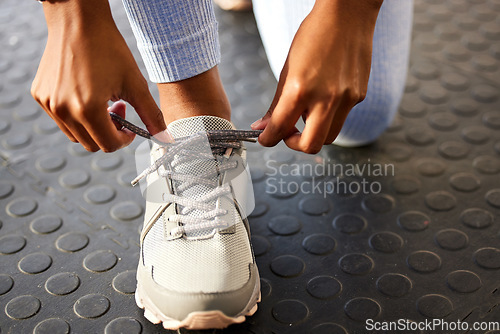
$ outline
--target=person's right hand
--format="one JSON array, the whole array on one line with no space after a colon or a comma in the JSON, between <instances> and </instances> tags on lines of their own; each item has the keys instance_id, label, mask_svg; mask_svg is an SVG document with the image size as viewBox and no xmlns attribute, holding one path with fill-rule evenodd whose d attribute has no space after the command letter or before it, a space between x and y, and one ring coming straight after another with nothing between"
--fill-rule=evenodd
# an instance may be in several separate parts
<instances>
[{"instance_id":1,"label":"person's right hand","mask_svg":"<svg viewBox=\"0 0 500 334\"><path fill-rule=\"evenodd\" d=\"M107 113L108 101L126 100L135 108L150 133L155 134L165 129L165 125L162 114L150 93L147 84L123 38L119 32L112 18L108 3L103 0L73 0L75 1L47 2L43 4L49 31L47 44L31 89L31 93L35 99L57 124L70 140L81 143L87 150L111 152L130 144L134 137L133 133L118 130ZM124 116L123 104L118 111Z\"/></svg>"}]
</instances>

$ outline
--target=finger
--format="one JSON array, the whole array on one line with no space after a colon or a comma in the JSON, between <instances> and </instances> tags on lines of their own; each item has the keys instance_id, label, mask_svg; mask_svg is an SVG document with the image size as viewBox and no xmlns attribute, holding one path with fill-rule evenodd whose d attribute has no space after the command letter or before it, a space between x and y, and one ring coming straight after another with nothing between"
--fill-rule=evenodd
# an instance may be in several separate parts
<instances>
[{"instance_id":1,"label":"finger","mask_svg":"<svg viewBox=\"0 0 500 334\"><path fill-rule=\"evenodd\" d=\"M54 116L49 112L46 111L46 112L52 119L57 125L64 134L68 137L70 141L77 143L78 141L76 138L66 125L61 121Z\"/></svg>"},{"instance_id":2,"label":"finger","mask_svg":"<svg viewBox=\"0 0 500 334\"><path fill-rule=\"evenodd\" d=\"M108 109L108 113L111 112L118 115L119 116L124 119L126 118L126 103L122 101L117 101L111 105ZM117 122L113 119L112 120L112 121L118 131L121 131L135 136L135 134L130 130L126 128L122 125Z\"/></svg>"},{"instance_id":3,"label":"finger","mask_svg":"<svg viewBox=\"0 0 500 334\"><path fill-rule=\"evenodd\" d=\"M35 100L46 113L56 124L64 134L68 137L70 141L74 142L78 142L77 140L70 130L66 127L62 121L61 121L54 115L52 113L48 107L44 107L50 105L50 101L51 100L47 99L46 103L42 103L42 101L35 92L35 90L32 86L32 90L31 93L33 97Z\"/></svg>"},{"instance_id":4,"label":"finger","mask_svg":"<svg viewBox=\"0 0 500 334\"><path fill-rule=\"evenodd\" d=\"M91 152L95 152L99 151L100 147L99 146L93 139L85 128L80 124L75 122L76 123L71 124L70 126L75 137L78 141L86 150Z\"/></svg>"},{"instance_id":5,"label":"finger","mask_svg":"<svg viewBox=\"0 0 500 334\"><path fill-rule=\"evenodd\" d=\"M151 135L155 135L165 130L166 129L166 125L164 121L163 115L161 111L157 105L150 92L146 84L145 88L140 89L136 89L133 94L129 97L124 99L128 102L134 107L137 113L146 127L148 131Z\"/></svg>"},{"instance_id":6,"label":"finger","mask_svg":"<svg viewBox=\"0 0 500 334\"><path fill-rule=\"evenodd\" d=\"M99 148L105 152L113 152L131 143L135 136L136 135L123 131L118 131L106 110L106 104L94 107L90 106L87 108L94 109L102 109L100 110L90 110L84 114L80 121L83 126L88 132L93 141L99 146Z\"/></svg>"},{"instance_id":7,"label":"finger","mask_svg":"<svg viewBox=\"0 0 500 334\"><path fill-rule=\"evenodd\" d=\"M273 146L283 139L288 137L297 131L295 126L302 113L305 112L305 108L302 104L297 102L292 99L282 95L270 117L268 119L264 130L259 137L259 142L264 146Z\"/></svg>"},{"instance_id":8,"label":"finger","mask_svg":"<svg viewBox=\"0 0 500 334\"><path fill-rule=\"evenodd\" d=\"M267 125L271 116L279 101L283 91L284 84L288 71L288 63L285 64L281 73L277 88L271 104L268 110L264 116L250 125L253 130L264 130Z\"/></svg>"},{"instance_id":9,"label":"finger","mask_svg":"<svg viewBox=\"0 0 500 334\"><path fill-rule=\"evenodd\" d=\"M288 137L284 140L286 145L292 149L311 154L315 154L320 151L326 139L330 129L334 115L333 113L326 109L326 106L322 104L317 104L311 111L306 120L306 124L304 130L301 135L298 133Z\"/></svg>"},{"instance_id":10,"label":"finger","mask_svg":"<svg viewBox=\"0 0 500 334\"><path fill-rule=\"evenodd\" d=\"M259 119L250 125L251 129L256 130L264 130L267 125L272 114L272 109L269 109L264 116L260 119Z\"/></svg>"},{"instance_id":11,"label":"finger","mask_svg":"<svg viewBox=\"0 0 500 334\"><path fill-rule=\"evenodd\" d=\"M107 111L116 114L121 117L125 119L126 115L126 104L122 101L116 101L118 102L114 102L111 106L107 108ZM116 123L113 119L112 121L118 131L122 130L123 126L117 122Z\"/></svg>"},{"instance_id":12,"label":"finger","mask_svg":"<svg viewBox=\"0 0 500 334\"><path fill-rule=\"evenodd\" d=\"M333 143L341 131L347 117L354 105L347 100L343 100L340 105L337 109L333 118L329 132L324 143L325 144L329 144Z\"/></svg>"}]
</instances>

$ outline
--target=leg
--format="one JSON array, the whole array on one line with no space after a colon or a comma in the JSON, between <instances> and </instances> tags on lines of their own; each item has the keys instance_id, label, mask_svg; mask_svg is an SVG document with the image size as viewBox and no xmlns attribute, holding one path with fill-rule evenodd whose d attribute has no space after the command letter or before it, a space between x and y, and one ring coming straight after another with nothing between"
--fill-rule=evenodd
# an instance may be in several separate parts
<instances>
[{"instance_id":1,"label":"leg","mask_svg":"<svg viewBox=\"0 0 500 334\"><path fill-rule=\"evenodd\" d=\"M123 0L127 14L138 43L138 47L147 69L151 81L156 82L159 88L161 109L167 124L178 119L192 116L209 115L230 119L230 106L222 85L216 65L220 62L220 54L217 31L217 22L213 11L212 2L208 0L197 0L189 1L179 0L157 1Z\"/></svg>"},{"instance_id":2,"label":"leg","mask_svg":"<svg viewBox=\"0 0 500 334\"><path fill-rule=\"evenodd\" d=\"M192 78L170 83L159 83L158 87L160 95L160 106L163 113L166 124L170 124L173 121L184 118L193 116L208 115L217 116L229 120L231 115L230 105L222 85L217 66L207 71Z\"/></svg>"},{"instance_id":3,"label":"leg","mask_svg":"<svg viewBox=\"0 0 500 334\"><path fill-rule=\"evenodd\" d=\"M346 120L342 130L334 143L343 146L360 146L374 141L387 127L391 122L396 112L402 97L406 76L410 44L413 1L385 0L378 17L374 38L371 75L369 80L367 96L364 101L353 108ZM278 1L254 0L254 11L259 29L273 73L278 77L285 61L288 50L294 35L302 21L312 8L315 0Z\"/></svg>"}]
</instances>

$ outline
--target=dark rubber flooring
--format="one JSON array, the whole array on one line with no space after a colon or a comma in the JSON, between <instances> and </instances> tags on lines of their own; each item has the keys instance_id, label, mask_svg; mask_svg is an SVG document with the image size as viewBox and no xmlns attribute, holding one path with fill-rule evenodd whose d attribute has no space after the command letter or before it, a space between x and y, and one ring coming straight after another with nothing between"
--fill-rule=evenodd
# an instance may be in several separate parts
<instances>
[{"instance_id":1,"label":"dark rubber flooring","mask_svg":"<svg viewBox=\"0 0 500 334\"><path fill-rule=\"evenodd\" d=\"M270 150L248 145L257 204L251 220L254 247L262 279L262 299L258 312L244 324L206 333L366 333L365 320L392 321L404 318L419 323L437 318L468 323L500 321L500 0L420 0L416 1L411 64L404 97L397 120L375 144L354 150L328 146L315 158L287 150L282 146ZM67 140L29 95L29 88L43 50L46 34L40 5L34 1L1 0L0 7L0 333L162 333L162 328L148 322L134 303L135 271L139 251L138 238L144 207L140 192L128 184L135 174L133 149L138 143L113 154L91 154ZM219 12L223 63L220 68L234 111L234 122L244 129L267 109L276 83L268 68L252 15ZM112 1L115 16L138 60L133 38L119 1ZM317 163L344 169L336 172L307 168ZM319 183L311 195L295 185ZM369 195L357 192L363 184L372 187ZM461 331L452 333L500 333L496 331ZM333 192L324 196L320 189ZM282 174L273 175L280 166ZM130 112L128 118L138 122Z\"/></svg>"}]
</instances>

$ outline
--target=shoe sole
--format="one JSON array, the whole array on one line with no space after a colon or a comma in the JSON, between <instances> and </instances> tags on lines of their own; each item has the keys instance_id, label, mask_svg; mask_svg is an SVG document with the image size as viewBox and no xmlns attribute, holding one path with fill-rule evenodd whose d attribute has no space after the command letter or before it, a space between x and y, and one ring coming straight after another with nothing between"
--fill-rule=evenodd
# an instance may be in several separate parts
<instances>
[{"instance_id":1,"label":"shoe sole","mask_svg":"<svg viewBox=\"0 0 500 334\"><path fill-rule=\"evenodd\" d=\"M141 289L138 284L135 294L135 300L138 307L144 310L144 317L154 324L162 323L164 328L170 330L177 330L181 328L185 328L191 330L216 329L222 329L227 327L232 324L244 323L246 316L251 316L256 312L258 307L257 303L261 302L260 284L257 284L254 290L254 296L258 291L258 298L252 297L245 310L235 317L230 317L218 310L190 312L184 320L173 319L163 314L151 301L147 296L141 296Z\"/></svg>"}]
</instances>

